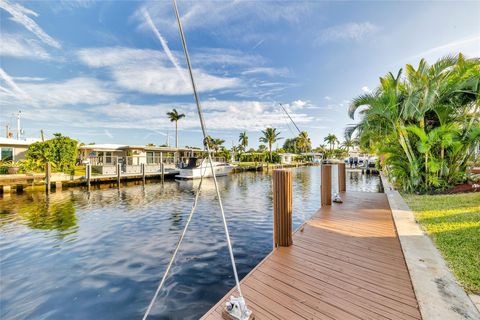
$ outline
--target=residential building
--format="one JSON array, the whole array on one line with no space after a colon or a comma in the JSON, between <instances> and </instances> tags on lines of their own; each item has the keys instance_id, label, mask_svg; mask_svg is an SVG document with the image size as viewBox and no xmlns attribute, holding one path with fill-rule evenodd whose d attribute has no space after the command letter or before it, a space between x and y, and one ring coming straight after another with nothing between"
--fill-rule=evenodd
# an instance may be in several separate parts
<instances>
[{"instance_id":1,"label":"residential building","mask_svg":"<svg viewBox=\"0 0 480 320\"><path fill-rule=\"evenodd\" d=\"M147 166L147 170L151 172L160 170L160 163L164 163L164 168L169 169L174 169L177 164L187 163L189 157L201 155L202 151L198 149L181 148L146 146L134 146L118 144L95 144L91 145L84 145L79 147L78 162L84 164L88 163L92 165L92 171L101 174L111 174L116 172L117 162L121 165L122 171L126 173L136 173L140 171L140 167L143 163Z\"/></svg>"},{"instance_id":2,"label":"residential building","mask_svg":"<svg viewBox=\"0 0 480 320\"><path fill-rule=\"evenodd\" d=\"M0 161L17 161L25 159L27 148L33 143L39 141L38 139L26 138L28 139L22 139L6 138L0 137Z\"/></svg>"}]
</instances>

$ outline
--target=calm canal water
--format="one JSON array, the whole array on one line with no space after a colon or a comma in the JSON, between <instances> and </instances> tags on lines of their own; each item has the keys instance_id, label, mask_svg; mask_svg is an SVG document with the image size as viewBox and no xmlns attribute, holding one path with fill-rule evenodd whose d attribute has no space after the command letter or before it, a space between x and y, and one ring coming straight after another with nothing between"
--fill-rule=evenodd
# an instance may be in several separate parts
<instances>
[{"instance_id":1,"label":"calm canal water","mask_svg":"<svg viewBox=\"0 0 480 320\"><path fill-rule=\"evenodd\" d=\"M44 193L25 193L0 199L0 319L140 319L154 293L186 220L194 198L195 182L166 181L164 185L157 183L125 186L120 189L109 189L90 191L72 189L52 194L47 198ZM207 179L204 183L196 212L177 260L152 312L151 319L197 319L224 295L234 284L224 233L212 181ZM243 278L272 248L272 216L271 175L264 173L242 173L218 178L232 238L239 275ZM294 168L294 229L319 208L320 167ZM362 175L358 172L347 172L347 190L378 192L380 187L379 177Z\"/></svg>"}]
</instances>

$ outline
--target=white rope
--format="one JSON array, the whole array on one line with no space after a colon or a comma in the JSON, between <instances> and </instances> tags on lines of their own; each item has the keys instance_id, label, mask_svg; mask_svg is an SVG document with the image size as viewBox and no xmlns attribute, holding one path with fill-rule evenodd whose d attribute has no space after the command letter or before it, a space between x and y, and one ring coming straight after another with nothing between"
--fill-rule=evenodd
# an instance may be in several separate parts
<instances>
[{"instance_id":1,"label":"white rope","mask_svg":"<svg viewBox=\"0 0 480 320\"><path fill-rule=\"evenodd\" d=\"M207 134L205 123L199 97L197 91L193 75L187 46L183 29L181 22L176 0L173 0L173 4L181 38L184 53L187 64L195 100L197 107L199 118L201 124L202 132L204 137L204 141L206 142ZM240 286L231 242L228 227L225 216L224 210L218 185L216 177L209 145L207 143L205 144L207 151L214 183L222 217L226 238L230 257L237 288L240 297L243 297Z\"/></svg>"},{"instance_id":2,"label":"white rope","mask_svg":"<svg viewBox=\"0 0 480 320\"><path fill-rule=\"evenodd\" d=\"M162 278L158 287L142 319L143 320L147 319L148 316L151 311L158 296L162 288L169 273L171 267L176 257L178 251L183 240L191 220L196 208L203 180L204 175L206 171L207 167L206 166L201 175L199 185L197 189L193 204L186 223L182 233L178 241L172 256L170 260ZM203 164L203 159L202 162Z\"/></svg>"}]
</instances>

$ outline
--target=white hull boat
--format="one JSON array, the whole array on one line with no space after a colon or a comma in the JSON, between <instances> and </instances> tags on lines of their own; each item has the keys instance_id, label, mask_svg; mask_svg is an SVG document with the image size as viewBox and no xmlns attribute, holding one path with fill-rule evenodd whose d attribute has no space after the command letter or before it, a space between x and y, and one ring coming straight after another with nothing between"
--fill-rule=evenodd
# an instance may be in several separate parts
<instances>
[{"instance_id":1,"label":"white hull boat","mask_svg":"<svg viewBox=\"0 0 480 320\"><path fill-rule=\"evenodd\" d=\"M179 174L174 177L177 179L199 179L203 176L204 177L213 177L212 172L209 161L195 158L190 158L188 164L179 169ZM214 172L217 177L221 176L225 176L229 174L233 169L235 167L227 163L214 161L213 164Z\"/></svg>"}]
</instances>

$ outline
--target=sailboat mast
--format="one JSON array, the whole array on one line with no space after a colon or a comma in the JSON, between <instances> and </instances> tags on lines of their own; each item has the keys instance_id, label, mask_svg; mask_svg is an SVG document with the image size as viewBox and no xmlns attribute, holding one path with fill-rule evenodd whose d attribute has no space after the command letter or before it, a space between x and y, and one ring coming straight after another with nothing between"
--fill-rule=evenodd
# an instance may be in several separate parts
<instances>
[{"instance_id":1,"label":"sailboat mast","mask_svg":"<svg viewBox=\"0 0 480 320\"><path fill-rule=\"evenodd\" d=\"M300 134L301 132L301 131L293 120L292 118L285 108L280 102L279 104L282 108L283 110L287 115L291 121L294 125L296 129L297 129Z\"/></svg>"}]
</instances>

